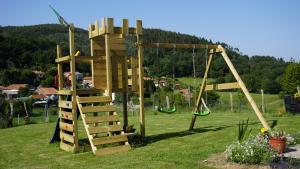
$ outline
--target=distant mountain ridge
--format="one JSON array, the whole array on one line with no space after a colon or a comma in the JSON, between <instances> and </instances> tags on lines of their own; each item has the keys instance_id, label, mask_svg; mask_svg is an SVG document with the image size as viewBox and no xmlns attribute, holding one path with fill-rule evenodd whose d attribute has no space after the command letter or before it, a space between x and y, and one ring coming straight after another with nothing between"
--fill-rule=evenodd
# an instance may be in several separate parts
<instances>
[{"instance_id":1,"label":"distant mountain ridge","mask_svg":"<svg viewBox=\"0 0 300 169\"><path fill-rule=\"evenodd\" d=\"M64 55L68 55L68 29L62 25L56 24L40 24L42 25L24 26L10 26L0 27L0 70L11 69L26 69L47 71L51 67L56 67L55 61L56 55L56 44L62 45ZM279 82L282 75L287 64L284 60L268 56L257 56L249 57L239 52L238 48L234 48L227 44L223 43L216 43L220 44L227 49L227 52L233 63L244 80L249 86L250 90L255 91L266 86L274 85L271 93L276 93L279 89ZM146 74L152 76L171 76L174 72L177 77L188 76L192 76L192 49L188 50L178 49L174 51L171 49L145 49L145 58L144 65L146 68ZM185 34L157 29L149 29L145 28L143 31L143 42L146 43L168 42L173 43L208 44L212 44L213 42L204 38ZM221 57L215 57L209 76L216 79L219 82L229 82L234 80L225 63ZM81 51L82 55L89 55L90 51L88 35L88 31L80 28L75 28L75 49ZM197 77L202 76L205 69L205 49L196 51L196 73ZM175 72L172 71L172 60L175 59ZM128 51L134 51L133 48Z\"/></svg>"}]
</instances>

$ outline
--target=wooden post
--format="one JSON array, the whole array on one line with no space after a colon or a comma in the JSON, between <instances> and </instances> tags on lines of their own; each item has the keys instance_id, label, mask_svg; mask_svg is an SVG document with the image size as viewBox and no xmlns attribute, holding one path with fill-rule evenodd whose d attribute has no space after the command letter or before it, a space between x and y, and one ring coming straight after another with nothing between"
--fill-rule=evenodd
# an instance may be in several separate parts
<instances>
[{"instance_id":1,"label":"wooden post","mask_svg":"<svg viewBox=\"0 0 300 169\"><path fill-rule=\"evenodd\" d=\"M143 51L141 37L142 39L142 22L141 20L137 20L136 25L136 33L138 49L138 58L139 74L138 78L139 84L139 92L140 110L140 118L141 136L144 137L145 137L145 122L144 105L144 81L143 76L144 78L143 60Z\"/></svg>"},{"instance_id":2,"label":"wooden post","mask_svg":"<svg viewBox=\"0 0 300 169\"><path fill-rule=\"evenodd\" d=\"M79 147L78 142L78 130L77 115L77 111L76 94L77 96L76 89L76 80L75 55L74 35L75 29L73 24L70 24L69 31L69 49L71 60L70 58L70 63L71 81L72 101L72 105L73 123L73 127L74 145L74 149L75 153L77 151Z\"/></svg>"},{"instance_id":3,"label":"wooden post","mask_svg":"<svg viewBox=\"0 0 300 169\"><path fill-rule=\"evenodd\" d=\"M107 85L107 90L106 92L107 96L108 96L112 97L112 70L111 53L110 36L111 33L114 33L110 31L114 30L113 29L113 19L111 18L106 18L107 24L107 30L105 36L105 43L106 61L106 67Z\"/></svg>"},{"instance_id":4,"label":"wooden post","mask_svg":"<svg viewBox=\"0 0 300 169\"><path fill-rule=\"evenodd\" d=\"M208 73L210 69L213 56L213 54L214 53L210 52L208 63L206 67L206 69L203 79L199 93L199 94L196 101L195 110L194 110L195 112L199 111L199 110L201 103L201 99L203 94L205 90L207 78L208 77ZM191 121L189 130L192 130L194 126L195 121L197 116L194 115L192 118L192 121Z\"/></svg>"},{"instance_id":5,"label":"wooden post","mask_svg":"<svg viewBox=\"0 0 300 169\"><path fill-rule=\"evenodd\" d=\"M170 105L169 98L170 97L166 96L166 101L167 109L170 109Z\"/></svg>"},{"instance_id":6,"label":"wooden post","mask_svg":"<svg viewBox=\"0 0 300 169\"><path fill-rule=\"evenodd\" d=\"M233 96L231 91L230 93L230 100L231 112L233 112Z\"/></svg>"},{"instance_id":7,"label":"wooden post","mask_svg":"<svg viewBox=\"0 0 300 169\"><path fill-rule=\"evenodd\" d=\"M128 97L127 95L128 91L128 73L127 60L127 56L124 56L122 59L122 86L123 90L122 94L123 110L123 120L124 128L125 130L128 125L128 107L127 109Z\"/></svg>"},{"instance_id":8,"label":"wooden post","mask_svg":"<svg viewBox=\"0 0 300 169\"><path fill-rule=\"evenodd\" d=\"M265 104L264 95L264 91L265 90L261 89L261 102L262 108L262 112L265 113Z\"/></svg>"},{"instance_id":9,"label":"wooden post","mask_svg":"<svg viewBox=\"0 0 300 169\"><path fill-rule=\"evenodd\" d=\"M298 85L297 88L297 92L300 93L300 87Z\"/></svg>"},{"instance_id":10,"label":"wooden post","mask_svg":"<svg viewBox=\"0 0 300 169\"><path fill-rule=\"evenodd\" d=\"M220 45L219 44L218 49L223 52L221 52L221 53L226 63L230 69L234 76L240 86L246 97L256 114L265 129L270 130L270 128L266 121L262 115L253 99L250 94L248 90L243 82L240 77L233 65L226 53L224 48Z\"/></svg>"}]
</instances>

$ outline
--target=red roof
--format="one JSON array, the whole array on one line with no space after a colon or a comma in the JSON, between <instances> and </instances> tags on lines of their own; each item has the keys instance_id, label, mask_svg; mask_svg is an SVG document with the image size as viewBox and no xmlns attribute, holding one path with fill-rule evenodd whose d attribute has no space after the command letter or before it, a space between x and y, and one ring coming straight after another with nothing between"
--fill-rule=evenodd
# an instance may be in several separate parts
<instances>
[{"instance_id":1,"label":"red roof","mask_svg":"<svg viewBox=\"0 0 300 169\"><path fill-rule=\"evenodd\" d=\"M181 88L180 93L187 94L189 94L189 92L190 94L189 89L182 89Z\"/></svg>"},{"instance_id":2,"label":"red roof","mask_svg":"<svg viewBox=\"0 0 300 169\"><path fill-rule=\"evenodd\" d=\"M33 98L36 99L42 99L46 98L46 96L41 94L35 94L30 96Z\"/></svg>"},{"instance_id":3,"label":"red roof","mask_svg":"<svg viewBox=\"0 0 300 169\"><path fill-rule=\"evenodd\" d=\"M39 88L38 87L37 92L41 95L50 95L57 94L57 90L54 88L41 88L43 87Z\"/></svg>"},{"instance_id":4,"label":"red roof","mask_svg":"<svg viewBox=\"0 0 300 169\"><path fill-rule=\"evenodd\" d=\"M1 90L19 90L20 88L24 88L28 86L28 84L12 84L10 85L5 87Z\"/></svg>"}]
</instances>

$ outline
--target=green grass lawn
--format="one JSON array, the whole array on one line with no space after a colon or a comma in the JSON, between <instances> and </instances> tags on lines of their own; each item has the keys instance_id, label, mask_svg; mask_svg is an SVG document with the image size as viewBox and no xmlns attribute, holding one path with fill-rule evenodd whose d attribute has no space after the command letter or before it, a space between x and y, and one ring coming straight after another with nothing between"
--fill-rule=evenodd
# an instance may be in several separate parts
<instances>
[{"instance_id":1,"label":"green grass lawn","mask_svg":"<svg viewBox=\"0 0 300 169\"><path fill-rule=\"evenodd\" d=\"M250 126L253 130L253 134L260 131L261 125L255 115L252 111L245 111L241 113L233 113L226 111L216 110L209 116L198 118L195 126L195 130L191 132L187 131L192 115L189 113L177 112L171 115L161 114L156 115L147 108L146 117L146 125L147 145L135 148L127 152L99 157L95 157L91 152L87 152L74 154L60 150L58 144L48 144L50 138L53 132L55 122L26 125L0 130L0 168L156 168L208 168L203 161L212 154L224 151L227 145L236 139L237 127L238 121L250 118ZM269 122L272 120L278 120L278 127L290 133L295 133L299 131L300 116L287 115L282 117L277 117L272 114L265 114L266 117ZM80 138L87 138L81 121L79 121L79 132ZM138 116L129 115L130 123L135 125L138 129Z\"/></svg>"}]
</instances>

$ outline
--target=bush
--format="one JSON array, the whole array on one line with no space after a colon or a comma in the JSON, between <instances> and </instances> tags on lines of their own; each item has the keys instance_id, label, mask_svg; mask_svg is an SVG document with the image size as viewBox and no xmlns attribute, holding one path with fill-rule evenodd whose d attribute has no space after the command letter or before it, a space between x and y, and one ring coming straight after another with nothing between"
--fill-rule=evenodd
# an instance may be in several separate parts
<instances>
[{"instance_id":1,"label":"bush","mask_svg":"<svg viewBox=\"0 0 300 169\"><path fill-rule=\"evenodd\" d=\"M269 144L268 143L268 139L259 133L256 137L253 137L244 142L238 142L240 141L235 142L227 147L225 153L227 160L232 161L237 163L254 164L258 164L262 162L278 161L278 156L277 152L273 151Z\"/></svg>"},{"instance_id":2,"label":"bush","mask_svg":"<svg viewBox=\"0 0 300 169\"><path fill-rule=\"evenodd\" d=\"M7 100L3 100L5 99L2 97L0 99L0 128L5 128L12 127L12 120L10 116L10 108L9 104Z\"/></svg>"}]
</instances>

